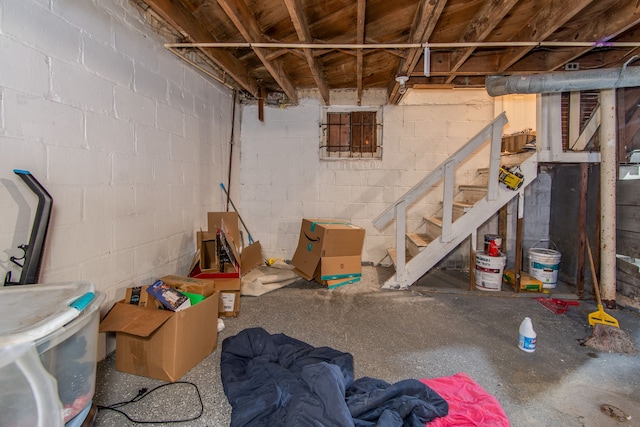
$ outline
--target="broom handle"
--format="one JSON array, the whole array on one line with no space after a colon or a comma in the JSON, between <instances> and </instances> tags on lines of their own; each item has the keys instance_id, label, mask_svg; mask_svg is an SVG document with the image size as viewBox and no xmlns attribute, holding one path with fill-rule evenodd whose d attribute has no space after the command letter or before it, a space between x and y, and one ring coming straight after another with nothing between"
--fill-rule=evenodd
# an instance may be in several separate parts
<instances>
[{"instance_id":1,"label":"broom handle","mask_svg":"<svg viewBox=\"0 0 640 427\"><path fill-rule=\"evenodd\" d=\"M588 238L587 239L587 247L589 258L594 286L594 287L598 305L602 305L598 282L596 275L594 262Z\"/></svg>"}]
</instances>

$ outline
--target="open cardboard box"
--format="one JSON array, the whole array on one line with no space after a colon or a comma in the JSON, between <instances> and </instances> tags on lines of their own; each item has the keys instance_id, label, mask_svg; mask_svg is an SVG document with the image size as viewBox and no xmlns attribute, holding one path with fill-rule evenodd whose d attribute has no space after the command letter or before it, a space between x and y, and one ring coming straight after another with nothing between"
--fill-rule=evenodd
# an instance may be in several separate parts
<instances>
[{"instance_id":1,"label":"open cardboard box","mask_svg":"<svg viewBox=\"0 0 640 427\"><path fill-rule=\"evenodd\" d=\"M179 379L217 347L217 325L219 294L215 291L200 303L181 311L175 312L149 307L143 307L126 303L124 300L115 304L100 324L99 332L116 332L116 370L171 382Z\"/></svg>"},{"instance_id":2,"label":"open cardboard box","mask_svg":"<svg viewBox=\"0 0 640 427\"><path fill-rule=\"evenodd\" d=\"M239 217L237 212L209 212L207 216L208 220L208 231L197 233L197 251L189 271L189 277L206 280L212 280L214 289L220 293L219 317L234 317L239 316L241 280L242 276L263 263L262 249L259 240L241 249L237 244L242 241L239 226ZM224 264L223 271L220 271L220 261L216 254L209 253L211 247L215 251L218 244L217 240L214 246L206 244L212 239L223 238L222 243L233 262ZM204 260L216 259L216 264L205 264ZM221 235L216 234L221 229ZM203 251L209 252L203 255Z\"/></svg>"},{"instance_id":3,"label":"open cardboard box","mask_svg":"<svg viewBox=\"0 0 640 427\"><path fill-rule=\"evenodd\" d=\"M362 275L361 256L365 235L365 230L346 221L319 219L303 219L298 245L292 259L292 264L296 273L307 280L315 280L331 288L359 281Z\"/></svg>"}]
</instances>

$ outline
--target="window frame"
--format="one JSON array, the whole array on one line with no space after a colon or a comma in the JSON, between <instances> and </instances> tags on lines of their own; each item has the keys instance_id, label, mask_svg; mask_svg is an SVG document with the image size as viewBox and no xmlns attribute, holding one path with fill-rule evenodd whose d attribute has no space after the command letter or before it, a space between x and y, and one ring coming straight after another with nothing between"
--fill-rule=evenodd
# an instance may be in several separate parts
<instances>
[{"instance_id":1,"label":"window frame","mask_svg":"<svg viewBox=\"0 0 640 427\"><path fill-rule=\"evenodd\" d=\"M322 111L320 125L320 159L325 160L382 160L382 112L382 108L376 107L324 107ZM366 118L367 113L373 113L374 123L369 123L362 119ZM338 143L330 145L331 134L338 138ZM373 127L373 134L367 132L367 127ZM358 136L354 138L354 130L358 131ZM331 129L336 123L340 128ZM365 143L373 138L373 144Z\"/></svg>"}]
</instances>

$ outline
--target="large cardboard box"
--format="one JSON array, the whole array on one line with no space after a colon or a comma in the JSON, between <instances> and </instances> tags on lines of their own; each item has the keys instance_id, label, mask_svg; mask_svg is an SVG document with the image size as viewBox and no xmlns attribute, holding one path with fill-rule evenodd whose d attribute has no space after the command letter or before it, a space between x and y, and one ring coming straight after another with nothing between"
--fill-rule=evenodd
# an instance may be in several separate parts
<instances>
[{"instance_id":1,"label":"large cardboard box","mask_svg":"<svg viewBox=\"0 0 640 427\"><path fill-rule=\"evenodd\" d=\"M116 369L120 371L172 382L179 379L217 347L217 325L219 294L215 292L200 303L179 312L140 307L122 302L117 302L100 324L99 332L116 332Z\"/></svg>"},{"instance_id":2,"label":"large cardboard box","mask_svg":"<svg viewBox=\"0 0 640 427\"><path fill-rule=\"evenodd\" d=\"M296 273L307 280L315 279L331 288L357 281L362 276L361 256L365 235L365 230L346 221L319 219L303 219L298 245L292 259L292 264Z\"/></svg>"}]
</instances>

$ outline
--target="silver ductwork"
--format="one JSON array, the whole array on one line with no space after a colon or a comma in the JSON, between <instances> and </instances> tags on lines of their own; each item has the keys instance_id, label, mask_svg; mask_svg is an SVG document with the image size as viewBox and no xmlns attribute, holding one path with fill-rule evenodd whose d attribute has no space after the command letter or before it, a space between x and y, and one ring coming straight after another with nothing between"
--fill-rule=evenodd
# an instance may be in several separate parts
<instances>
[{"instance_id":1,"label":"silver ductwork","mask_svg":"<svg viewBox=\"0 0 640 427\"><path fill-rule=\"evenodd\" d=\"M586 90L596 90L640 86L640 67L624 67L619 68L561 72L537 74L502 76L487 76L485 84L486 90L490 96L499 96L511 94L526 94L581 91Z\"/></svg>"}]
</instances>

